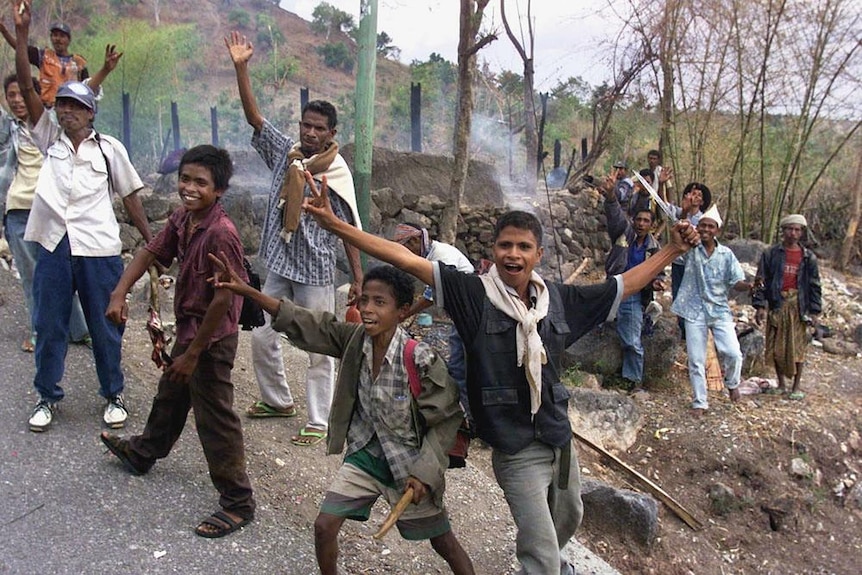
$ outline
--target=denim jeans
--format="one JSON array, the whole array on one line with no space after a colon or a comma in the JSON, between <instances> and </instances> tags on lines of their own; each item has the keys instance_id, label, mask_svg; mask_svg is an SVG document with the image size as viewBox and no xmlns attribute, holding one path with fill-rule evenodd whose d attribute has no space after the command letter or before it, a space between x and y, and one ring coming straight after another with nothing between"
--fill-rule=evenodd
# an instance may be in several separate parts
<instances>
[{"instance_id":1,"label":"denim jeans","mask_svg":"<svg viewBox=\"0 0 862 575\"><path fill-rule=\"evenodd\" d=\"M644 351L641 339L643 324L643 311L640 293L636 293L622 300L619 306L616 323L616 329L620 340L623 358L622 365L622 377L636 384L642 383L644 366Z\"/></svg>"},{"instance_id":2,"label":"denim jeans","mask_svg":"<svg viewBox=\"0 0 862 575\"><path fill-rule=\"evenodd\" d=\"M492 464L496 479L503 491L517 528L516 543L516 554L521 566L520 575L549 575L559 573L566 575L572 572L563 550L581 522L583 511L580 489L579 466L575 448L571 445L571 460L569 468L569 481L566 489L560 489L558 485L561 457L561 449L535 441L516 454L509 455L495 449L492 455Z\"/></svg>"},{"instance_id":3,"label":"denim jeans","mask_svg":"<svg viewBox=\"0 0 862 575\"><path fill-rule=\"evenodd\" d=\"M65 395L59 384L63 376L69 337L69 323L75 292L79 295L84 315L93 342L93 353L102 397L111 398L123 392L124 378L121 368L121 351L123 328L109 321L105 315L110 296L123 271L121 256L95 257L72 256L68 236L64 236L52 253L40 246L33 278L33 294L35 306L35 328L38 334L35 351L36 372L34 384L41 398L54 402L61 400Z\"/></svg>"},{"instance_id":4,"label":"denim jeans","mask_svg":"<svg viewBox=\"0 0 862 575\"><path fill-rule=\"evenodd\" d=\"M466 356L463 341L454 326L450 330L448 338L449 354L448 373L456 382L458 386L460 402L468 421L472 425L472 418L469 407L469 403L466 384Z\"/></svg>"},{"instance_id":5,"label":"denim jeans","mask_svg":"<svg viewBox=\"0 0 862 575\"><path fill-rule=\"evenodd\" d=\"M708 330L712 331L717 353L724 378L724 385L729 390L734 389L740 384L742 363L742 355L735 329L734 321L717 321L708 323L704 320L697 321L685 320L689 375L694 397L691 407L697 409L708 409L706 373L706 365L708 334Z\"/></svg>"},{"instance_id":6,"label":"denim jeans","mask_svg":"<svg viewBox=\"0 0 862 575\"><path fill-rule=\"evenodd\" d=\"M5 214L5 234L19 273L27 307L30 319L30 328L31 334L35 335L35 307L33 299L33 276L40 247L38 243L24 240L24 235L29 215L31 210L11 210ZM70 322L70 330L71 340L76 342L82 340L88 333L87 327L77 294L75 293Z\"/></svg>"},{"instance_id":7,"label":"denim jeans","mask_svg":"<svg viewBox=\"0 0 862 575\"><path fill-rule=\"evenodd\" d=\"M273 407L284 408L293 405L294 401L285 376L281 335L271 328L271 322L267 321L265 325L254 329L252 333L252 354L253 366L263 402ZM328 428L328 419L334 391L335 359L321 354L309 353L309 364L306 376L306 395L309 427L324 430ZM286 297L297 305L313 310L334 312L335 294L333 285L315 286L295 282L269 271L262 292L278 299Z\"/></svg>"},{"instance_id":8,"label":"denim jeans","mask_svg":"<svg viewBox=\"0 0 862 575\"><path fill-rule=\"evenodd\" d=\"M673 262L671 268L671 282L672 300L676 299L679 290L684 276L685 268L684 264ZM677 317L677 323L680 330L681 337L684 341L686 337L685 332L685 320L681 317Z\"/></svg>"}]
</instances>

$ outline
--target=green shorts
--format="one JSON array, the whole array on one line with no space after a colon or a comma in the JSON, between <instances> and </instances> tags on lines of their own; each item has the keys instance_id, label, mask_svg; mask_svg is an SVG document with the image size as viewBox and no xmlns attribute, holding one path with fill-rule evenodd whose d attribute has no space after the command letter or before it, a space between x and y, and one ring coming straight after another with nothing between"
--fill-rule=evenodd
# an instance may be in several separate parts
<instances>
[{"instance_id":1,"label":"green shorts","mask_svg":"<svg viewBox=\"0 0 862 575\"><path fill-rule=\"evenodd\" d=\"M402 496L401 492L380 482L369 474L346 462L339 470L320 507L320 512L353 520L366 521L370 516L371 508L381 495L392 508ZM435 505L432 497L427 496L418 504L410 504L395 524L402 537L407 540L425 540L443 535L451 529L446 510Z\"/></svg>"}]
</instances>

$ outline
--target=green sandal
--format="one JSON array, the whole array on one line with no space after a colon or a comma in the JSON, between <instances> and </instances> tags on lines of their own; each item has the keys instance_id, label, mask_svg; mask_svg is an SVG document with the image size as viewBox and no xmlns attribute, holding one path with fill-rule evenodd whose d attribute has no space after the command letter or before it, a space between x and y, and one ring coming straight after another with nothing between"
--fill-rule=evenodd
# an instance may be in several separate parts
<instances>
[{"instance_id":1,"label":"green sandal","mask_svg":"<svg viewBox=\"0 0 862 575\"><path fill-rule=\"evenodd\" d=\"M327 438L327 430L319 430L312 428L305 427L300 430L298 435L292 437L291 441L294 445L310 447L316 445Z\"/></svg>"},{"instance_id":2,"label":"green sandal","mask_svg":"<svg viewBox=\"0 0 862 575\"><path fill-rule=\"evenodd\" d=\"M765 389L764 393L768 395L782 395L786 393L786 389L782 387L770 388L772 387Z\"/></svg>"},{"instance_id":3,"label":"green sandal","mask_svg":"<svg viewBox=\"0 0 862 575\"><path fill-rule=\"evenodd\" d=\"M290 418L297 416L297 410L294 404L286 408L277 408L269 405L262 401L258 401L247 408L246 415L251 418L259 418L282 417Z\"/></svg>"},{"instance_id":4,"label":"green sandal","mask_svg":"<svg viewBox=\"0 0 862 575\"><path fill-rule=\"evenodd\" d=\"M800 401L804 399L805 397L805 393L800 391L796 391L789 394L788 399L796 401Z\"/></svg>"}]
</instances>

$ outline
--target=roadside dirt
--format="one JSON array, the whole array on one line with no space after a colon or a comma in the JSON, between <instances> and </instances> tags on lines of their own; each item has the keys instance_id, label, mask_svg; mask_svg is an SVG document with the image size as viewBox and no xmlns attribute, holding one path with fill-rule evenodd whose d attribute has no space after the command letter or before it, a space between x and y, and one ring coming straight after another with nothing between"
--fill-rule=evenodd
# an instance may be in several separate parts
<instances>
[{"instance_id":1,"label":"roadside dirt","mask_svg":"<svg viewBox=\"0 0 862 575\"><path fill-rule=\"evenodd\" d=\"M829 354L812 346L804 378L805 400L798 402L767 395L746 396L735 406L713 392L709 415L697 420L688 415L689 388L683 357L665 385L638 400L646 421L635 446L618 456L664 488L706 526L695 533L665 507L660 507L660 536L651 550L603 534L581 530L577 538L623 574L677 575L744 574L857 574L862 556L862 509L834 495L838 484L847 481L845 492L862 477L862 379L862 359ZM285 365L300 412L296 419L243 420L248 459L262 514L269 508L292 509L285 528L312 539L313 523L321 498L340 462L340 456L325 457L323 445L312 448L293 447L288 440L304 421L304 374L306 366L303 354L285 344ZM490 452L473 444L467 469L448 471L447 503L455 530L476 565L478 574L500 575L514 572L514 525L490 469ZM369 523L346 522L340 539L344 572L365 574L448 573L447 567L426 544L405 542L394 532L378 543L370 538L389 510L379 502ZM138 301L126 334L124 364L154 389L158 374L149 357L151 347L143 326L146 304ZM236 408L239 412L258 397L252 369L248 334L243 332L235 368ZM640 489L629 479L605 466L600 457L579 445L583 473L621 488ZM712 508L709 489L719 483L733 490L734 497L720 509ZM810 465L812 475L798 478L789 470L795 457ZM770 528L770 516L785 511L779 531ZM420 335L441 341L432 331Z\"/></svg>"}]
</instances>

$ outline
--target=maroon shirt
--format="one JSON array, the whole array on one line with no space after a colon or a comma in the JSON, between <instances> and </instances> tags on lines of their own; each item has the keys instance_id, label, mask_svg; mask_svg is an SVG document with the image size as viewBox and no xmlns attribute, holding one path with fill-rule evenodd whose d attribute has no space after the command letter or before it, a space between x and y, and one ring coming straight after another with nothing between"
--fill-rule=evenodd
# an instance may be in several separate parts
<instances>
[{"instance_id":1,"label":"maroon shirt","mask_svg":"<svg viewBox=\"0 0 862 575\"><path fill-rule=\"evenodd\" d=\"M231 267L247 280L243 264L243 249L233 222L228 217L221 204L216 202L188 238L188 224L191 213L181 206L172 213L164 229L144 247L156 257L159 263L167 267L171 265L174 258L178 260L180 268L176 284L174 304L177 344L189 344L194 338L214 295L214 289L207 279L215 275L216 269L207 257L208 253L218 254L224 252ZM242 306L242 296L235 295L232 305L222 319L212 336L209 343L215 342L238 331L238 322Z\"/></svg>"}]
</instances>

